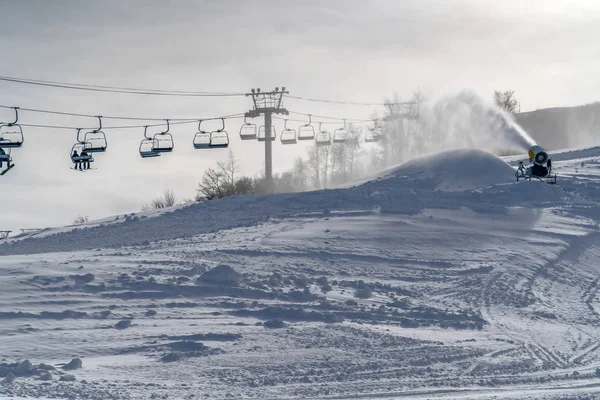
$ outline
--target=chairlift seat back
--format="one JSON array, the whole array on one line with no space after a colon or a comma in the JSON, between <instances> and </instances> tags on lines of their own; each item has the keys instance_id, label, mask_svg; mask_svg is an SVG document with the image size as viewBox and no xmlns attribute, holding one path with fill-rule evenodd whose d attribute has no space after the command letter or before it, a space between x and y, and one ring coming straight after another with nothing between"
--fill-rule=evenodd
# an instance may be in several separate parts
<instances>
[{"instance_id":1,"label":"chairlift seat back","mask_svg":"<svg viewBox=\"0 0 600 400\"><path fill-rule=\"evenodd\" d=\"M287 129L283 131L282 132L280 138L282 144L297 144L296 131L292 129Z\"/></svg>"},{"instance_id":2,"label":"chairlift seat back","mask_svg":"<svg viewBox=\"0 0 600 400\"><path fill-rule=\"evenodd\" d=\"M315 131L313 126L311 125L303 125L299 127L298 134L298 140L314 140L315 136Z\"/></svg>"},{"instance_id":3,"label":"chairlift seat back","mask_svg":"<svg viewBox=\"0 0 600 400\"><path fill-rule=\"evenodd\" d=\"M150 139L146 138L148 139L143 139L140 144L139 152L141 157L144 158L155 157L160 156L160 152L157 152L153 151L154 143L154 139Z\"/></svg>"},{"instance_id":4,"label":"chairlift seat back","mask_svg":"<svg viewBox=\"0 0 600 400\"><path fill-rule=\"evenodd\" d=\"M168 133L162 133L154 135L152 151L160 153L166 152L170 152L174 149L174 144L172 135Z\"/></svg>"},{"instance_id":5,"label":"chairlift seat back","mask_svg":"<svg viewBox=\"0 0 600 400\"><path fill-rule=\"evenodd\" d=\"M195 149L206 149L210 148L211 138L211 137L210 133L206 132L197 132L194 137L193 144Z\"/></svg>"},{"instance_id":6,"label":"chairlift seat back","mask_svg":"<svg viewBox=\"0 0 600 400\"><path fill-rule=\"evenodd\" d=\"M257 131L256 126L257 125L253 124L246 123L241 126L240 131L240 138L243 140L255 140L257 137Z\"/></svg>"},{"instance_id":7,"label":"chairlift seat back","mask_svg":"<svg viewBox=\"0 0 600 400\"><path fill-rule=\"evenodd\" d=\"M17 130L14 125L12 128L14 129L8 130L5 129L10 125L2 125L0 128L0 148L19 148L23 145L24 141L24 137L20 125Z\"/></svg>"},{"instance_id":8,"label":"chairlift seat back","mask_svg":"<svg viewBox=\"0 0 600 400\"><path fill-rule=\"evenodd\" d=\"M369 129L365 134L365 142L368 143L375 142L379 142L382 136L381 129Z\"/></svg>"},{"instance_id":9,"label":"chairlift seat back","mask_svg":"<svg viewBox=\"0 0 600 400\"><path fill-rule=\"evenodd\" d=\"M326 131L322 131L322 132L317 133L315 140L316 144L319 146L326 146L331 144L331 135L330 133Z\"/></svg>"},{"instance_id":10,"label":"chairlift seat back","mask_svg":"<svg viewBox=\"0 0 600 400\"><path fill-rule=\"evenodd\" d=\"M107 141L104 132L100 131L92 131L85 134L84 139L86 143L85 151L90 152L102 152L106 151L107 145Z\"/></svg>"},{"instance_id":11,"label":"chairlift seat back","mask_svg":"<svg viewBox=\"0 0 600 400\"><path fill-rule=\"evenodd\" d=\"M333 140L334 143L343 143L347 141L348 141L348 131L345 129L338 129L334 131Z\"/></svg>"},{"instance_id":12,"label":"chairlift seat back","mask_svg":"<svg viewBox=\"0 0 600 400\"><path fill-rule=\"evenodd\" d=\"M226 131L213 131L210 135L210 142L209 146L212 148L227 148L229 144L229 140L228 135Z\"/></svg>"}]
</instances>

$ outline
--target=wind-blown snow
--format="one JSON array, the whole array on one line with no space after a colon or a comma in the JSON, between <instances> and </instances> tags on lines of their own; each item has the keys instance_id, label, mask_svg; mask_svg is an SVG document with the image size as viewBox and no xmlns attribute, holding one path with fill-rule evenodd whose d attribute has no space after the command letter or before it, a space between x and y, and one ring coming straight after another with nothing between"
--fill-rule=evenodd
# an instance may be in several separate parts
<instances>
[{"instance_id":1,"label":"wind-blown snow","mask_svg":"<svg viewBox=\"0 0 600 400\"><path fill-rule=\"evenodd\" d=\"M435 103L431 109L423 108L420 115L422 123L434 134L432 141L427 148L437 150L441 148L474 148L489 151L525 151L535 143L531 136L515 121L514 117L497 106L486 101L475 93L470 91L463 91L456 95L446 96Z\"/></svg>"}]
</instances>

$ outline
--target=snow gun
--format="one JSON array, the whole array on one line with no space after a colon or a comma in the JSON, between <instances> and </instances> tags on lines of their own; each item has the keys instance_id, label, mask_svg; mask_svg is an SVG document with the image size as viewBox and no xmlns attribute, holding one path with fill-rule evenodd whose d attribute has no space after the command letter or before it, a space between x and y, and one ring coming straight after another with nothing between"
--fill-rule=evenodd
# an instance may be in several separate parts
<instances>
[{"instance_id":1,"label":"snow gun","mask_svg":"<svg viewBox=\"0 0 600 400\"><path fill-rule=\"evenodd\" d=\"M528 153L530 166L525 167L523 161L519 161L518 169L515 174L517 182L521 179L529 180L535 178L544 182L552 184L556 184L556 175L552 175L552 163L547 152L539 145L534 145L529 148Z\"/></svg>"}]
</instances>

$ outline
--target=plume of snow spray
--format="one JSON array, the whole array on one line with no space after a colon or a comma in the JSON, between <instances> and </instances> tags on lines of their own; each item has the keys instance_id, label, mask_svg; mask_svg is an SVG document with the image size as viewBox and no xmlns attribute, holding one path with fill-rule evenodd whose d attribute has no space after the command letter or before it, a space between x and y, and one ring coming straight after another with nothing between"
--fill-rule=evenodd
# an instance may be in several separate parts
<instances>
[{"instance_id":1,"label":"plume of snow spray","mask_svg":"<svg viewBox=\"0 0 600 400\"><path fill-rule=\"evenodd\" d=\"M425 109L422 113L422 124L421 131L429 132L429 143L437 147L428 150L434 150L454 148L476 148L496 153L509 152L524 152L536 142L516 122L512 116L493 104L486 102L480 97L471 92L466 91L454 96L441 99L429 110Z\"/></svg>"}]
</instances>

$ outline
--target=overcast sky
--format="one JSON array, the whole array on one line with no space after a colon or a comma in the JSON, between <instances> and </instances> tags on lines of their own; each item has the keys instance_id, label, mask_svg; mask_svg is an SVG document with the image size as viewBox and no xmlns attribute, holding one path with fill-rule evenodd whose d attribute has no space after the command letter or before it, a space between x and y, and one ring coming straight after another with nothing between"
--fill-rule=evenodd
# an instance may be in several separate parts
<instances>
[{"instance_id":1,"label":"overcast sky","mask_svg":"<svg viewBox=\"0 0 600 400\"><path fill-rule=\"evenodd\" d=\"M285 85L293 95L348 101L379 101L396 93L406 98L418 86L431 98L469 88L489 98L495 89L514 89L524 111L559 105L575 105L596 101L600 92L600 2L593 0L570 1L472 0L350 0L328 1L146 0L66 1L0 0L0 52L0 76L90 84L172 90L240 92L259 86L265 89ZM140 160L137 150L142 130L107 131L110 151L97 157L97 170L82 174L69 169L69 154L76 132L27 128L24 148L12 152L17 166L0 180L0 230L67 224L80 213L94 218L139 210L141 205L170 187L181 197L192 197L203 170L227 156L227 151L193 152L191 142L196 126L175 127L176 151L159 159ZM0 82L0 104L90 114L161 118L198 118L246 112L251 106L247 98L175 98L76 91ZM285 105L292 111L356 118L368 118L374 107L321 104L289 99ZM263 169L262 145L237 140L240 120L227 125L232 145L246 173L255 174ZM22 112L20 122L92 127L94 120ZM284 148L276 144L273 164L278 172L289 168L294 157L305 153L304 145ZM10 110L0 110L0 122L11 119Z\"/></svg>"}]
</instances>

